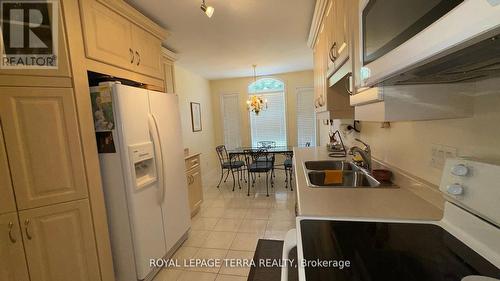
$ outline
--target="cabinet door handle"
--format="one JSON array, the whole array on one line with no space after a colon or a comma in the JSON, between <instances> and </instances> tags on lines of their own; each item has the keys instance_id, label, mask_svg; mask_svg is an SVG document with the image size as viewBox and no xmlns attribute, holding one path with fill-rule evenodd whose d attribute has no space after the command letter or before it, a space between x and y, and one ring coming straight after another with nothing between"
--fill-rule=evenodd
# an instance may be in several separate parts
<instances>
[{"instance_id":1,"label":"cabinet door handle","mask_svg":"<svg viewBox=\"0 0 500 281\"><path fill-rule=\"evenodd\" d=\"M338 58L335 55L335 49L337 44L338 43L334 42L330 49L329 53L329 57L332 62L336 62L334 61Z\"/></svg>"},{"instance_id":2,"label":"cabinet door handle","mask_svg":"<svg viewBox=\"0 0 500 281\"><path fill-rule=\"evenodd\" d=\"M141 59L140 55L136 50L135 53L138 58L137 65L138 66L139 66L141 61Z\"/></svg>"},{"instance_id":3,"label":"cabinet door handle","mask_svg":"<svg viewBox=\"0 0 500 281\"><path fill-rule=\"evenodd\" d=\"M345 87L347 92L348 92L349 95L353 95L353 91L351 91L351 83L352 73L348 73L347 75Z\"/></svg>"},{"instance_id":4,"label":"cabinet door handle","mask_svg":"<svg viewBox=\"0 0 500 281\"><path fill-rule=\"evenodd\" d=\"M132 49L130 48L129 47L130 59L130 63L133 64L134 62L134 53Z\"/></svg>"},{"instance_id":5,"label":"cabinet door handle","mask_svg":"<svg viewBox=\"0 0 500 281\"><path fill-rule=\"evenodd\" d=\"M13 222L9 222L8 226L9 230L9 238L12 243L16 243L17 241L18 240L14 237L13 232L14 223Z\"/></svg>"},{"instance_id":6,"label":"cabinet door handle","mask_svg":"<svg viewBox=\"0 0 500 281\"><path fill-rule=\"evenodd\" d=\"M26 219L24 225L25 223L25 230L26 236L28 240L32 240L32 235L31 235L29 230L30 220L28 219Z\"/></svg>"}]
</instances>

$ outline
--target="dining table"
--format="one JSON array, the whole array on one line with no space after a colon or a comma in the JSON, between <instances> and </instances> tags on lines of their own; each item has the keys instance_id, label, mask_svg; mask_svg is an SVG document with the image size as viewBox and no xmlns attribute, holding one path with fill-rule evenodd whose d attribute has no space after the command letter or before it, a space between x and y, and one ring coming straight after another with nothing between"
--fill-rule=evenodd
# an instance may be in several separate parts
<instances>
[{"instance_id":1,"label":"dining table","mask_svg":"<svg viewBox=\"0 0 500 281\"><path fill-rule=\"evenodd\" d=\"M239 147L227 150L228 154L231 159L231 155L235 156L236 155L242 155L248 152L249 151L255 151L266 150L268 153L273 154L285 154L292 153L293 155L293 147L291 146L272 146L268 147Z\"/></svg>"},{"instance_id":2,"label":"dining table","mask_svg":"<svg viewBox=\"0 0 500 281\"><path fill-rule=\"evenodd\" d=\"M242 156L246 154L250 151L260 151L265 150L267 153L275 155L288 155L293 158L293 146L274 146L262 147L263 146L256 147L251 146L253 147L246 146L248 147L239 147L235 148L227 149L228 156L231 162L234 161L239 160L241 155ZM241 188L239 181L240 177L239 173L238 175L238 185ZM235 186L235 182L233 182L233 190Z\"/></svg>"}]
</instances>

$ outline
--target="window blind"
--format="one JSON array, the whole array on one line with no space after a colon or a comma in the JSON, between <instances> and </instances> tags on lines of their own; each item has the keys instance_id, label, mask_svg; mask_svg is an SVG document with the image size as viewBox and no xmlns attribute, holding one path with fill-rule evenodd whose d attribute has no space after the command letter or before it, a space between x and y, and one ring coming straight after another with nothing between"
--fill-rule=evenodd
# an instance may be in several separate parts
<instances>
[{"instance_id":1,"label":"window blind","mask_svg":"<svg viewBox=\"0 0 500 281\"><path fill-rule=\"evenodd\" d=\"M271 93L266 93L258 94L268 101L268 108L262 111L257 115L251 111L250 115L252 146L257 147L259 141L275 141L277 146L287 146L286 125L285 106L286 106L283 92L273 92Z\"/></svg>"},{"instance_id":2,"label":"window blind","mask_svg":"<svg viewBox=\"0 0 500 281\"><path fill-rule=\"evenodd\" d=\"M226 94L222 96L222 100L223 120L224 143L227 149L233 149L241 146L240 117L240 113L239 94Z\"/></svg>"},{"instance_id":3,"label":"window blind","mask_svg":"<svg viewBox=\"0 0 500 281\"><path fill-rule=\"evenodd\" d=\"M305 146L309 142L312 146L316 146L316 119L314 107L314 94L313 89L306 88L308 89L301 89L297 91L297 108L296 112L297 124L297 146Z\"/></svg>"}]
</instances>

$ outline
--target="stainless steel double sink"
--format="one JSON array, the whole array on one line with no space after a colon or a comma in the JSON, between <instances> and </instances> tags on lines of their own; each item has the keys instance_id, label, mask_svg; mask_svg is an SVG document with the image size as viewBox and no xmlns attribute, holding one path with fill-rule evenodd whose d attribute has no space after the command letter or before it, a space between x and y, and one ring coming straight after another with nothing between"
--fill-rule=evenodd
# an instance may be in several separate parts
<instances>
[{"instance_id":1,"label":"stainless steel double sink","mask_svg":"<svg viewBox=\"0 0 500 281\"><path fill-rule=\"evenodd\" d=\"M303 162L303 167L306 174L306 180L309 187L318 188L369 188L388 187L387 185L383 185L369 174L369 172L351 162L345 161L339 161L325 160L323 161L307 161ZM337 183L325 184L325 170L342 170L342 183Z\"/></svg>"}]
</instances>

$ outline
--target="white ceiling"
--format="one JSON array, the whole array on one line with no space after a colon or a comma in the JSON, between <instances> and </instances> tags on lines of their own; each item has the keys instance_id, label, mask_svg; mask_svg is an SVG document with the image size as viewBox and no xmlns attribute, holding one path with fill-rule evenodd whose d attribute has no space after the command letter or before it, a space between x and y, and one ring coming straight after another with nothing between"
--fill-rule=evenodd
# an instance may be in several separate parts
<instances>
[{"instance_id":1,"label":"white ceiling","mask_svg":"<svg viewBox=\"0 0 500 281\"><path fill-rule=\"evenodd\" d=\"M168 48L177 53L179 57L178 64L208 79L215 79L250 76L254 75L251 64L257 64L257 75L266 75L294 71L312 69L312 52L307 46L307 39L316 0L207 0L207 5L213 6L216 11L210 20L200 9L201 0L125 0L130 4L161 25L169 30L171 34L163 44Z\"/></svg>"}]
</instances>

